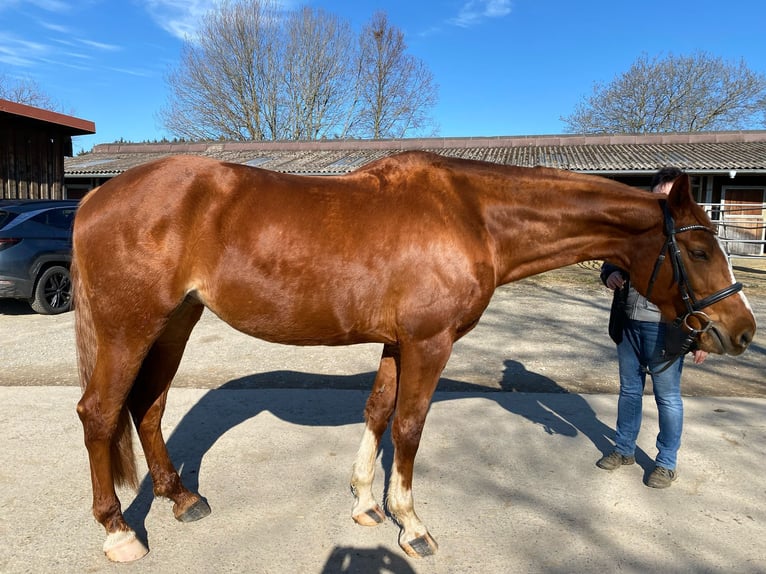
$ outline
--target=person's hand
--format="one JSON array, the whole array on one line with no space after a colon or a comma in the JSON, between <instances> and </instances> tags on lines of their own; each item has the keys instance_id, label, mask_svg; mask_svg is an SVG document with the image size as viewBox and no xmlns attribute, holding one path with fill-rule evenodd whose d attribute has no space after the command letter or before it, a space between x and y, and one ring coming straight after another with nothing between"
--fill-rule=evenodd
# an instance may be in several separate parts
<instances>
[{"instance_id":1,"label":"person's hand","mask_svg":"<svg viewBox=\"0 0 766 574\"><path fill-rule=\"evenodd\" d=\"M697 350L693 351L693 359L695 364L700 364L704 362L708 355L708 352L701 350Z\"/></svg>"},{"instance_id":2,"label":"person's hand","mask_svg":"<svg viewBox=\"0 0 766 574\"><path fill-rule=\"evenodd\" d=\"M622 288L625 283L625 279L620 271L613 271L608 277L606 281L606 286L612 290L616 290Z\"/></svg>"}]
</instances>

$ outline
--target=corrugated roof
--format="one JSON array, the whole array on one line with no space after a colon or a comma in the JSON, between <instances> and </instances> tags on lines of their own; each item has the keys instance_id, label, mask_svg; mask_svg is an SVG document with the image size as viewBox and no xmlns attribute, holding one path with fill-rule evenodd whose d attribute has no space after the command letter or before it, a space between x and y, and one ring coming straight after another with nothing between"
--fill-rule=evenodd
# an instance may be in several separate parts
<instances>
[{"instance_id":1,"label":"corrugated roof","mask_svg":"<svg viewBox=\"0 0 766 574\"><path fill-rule=\"evenodd\" d=\"M544 166L584 172L607 173L652 171L667 165L673 165L692 173L701 173L732 170L744 172L766 172L766 131L741 131L685 134L620 135L606 136L529 136L486 138L434 138L391 140L340 140L301 142L227 142L183 144L104 144L96 146L91 153L65 160L66 176L111 176L152 160L178 154L190 154L212 157L220 160L251 165L282 172L301 174L339 174L346 173L374 160L407 149L420 149L450 156L521 166Z\"/></svg>"}]
</instances>

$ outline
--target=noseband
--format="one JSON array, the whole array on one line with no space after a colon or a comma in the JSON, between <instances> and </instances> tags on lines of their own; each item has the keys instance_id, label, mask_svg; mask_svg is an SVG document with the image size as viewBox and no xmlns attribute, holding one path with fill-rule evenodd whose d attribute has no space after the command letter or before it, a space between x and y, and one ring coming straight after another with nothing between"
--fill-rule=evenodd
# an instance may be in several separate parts
<instances>
[{"instance_id":1,"label":"noseband","mask_svg":"<svg viewBox=\"0 0 766 574\"><path fill-rule=\"evenodd\" d=\"M673 279L678 285L681 296L686 308L686 314L679 315L672 325L683 332L683 337L676 355L660 370L664 370L674 361L688 352L696 339L711 328L712 320L702 310L740 291L743 287L742 283L737 282L700 300L696 298L689 283L688 276L681 256L681 252L676 239L677 234L689 231L704 231L716 235L715 230L705 225L690 225L677 228L665 201L661 203L663 209L666 240L655 264L650 280L647 292L647 300L650 296L661 267L669 254L673 272ZM703 326L698 329L692 326L689 321L693 318Z\"/></svg>"}]
</instances>

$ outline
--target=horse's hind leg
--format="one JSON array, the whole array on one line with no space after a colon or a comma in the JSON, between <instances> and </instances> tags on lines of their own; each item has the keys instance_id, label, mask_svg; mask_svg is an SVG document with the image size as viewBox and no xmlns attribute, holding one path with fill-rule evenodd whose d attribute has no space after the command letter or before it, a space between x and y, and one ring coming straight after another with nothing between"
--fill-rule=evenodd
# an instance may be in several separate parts
<instances>
[{"instance_id":1,"label":"horse's hind leg","mask_svg":"<svg viewBox=\"0 0 766 574\"><path fill-rule=\"evenodd\" d=\"M211 513L208 504L198 495L186 489L170 459L161 429L161 421L166 405L167 392L179 366L189 335L201 316L204 306L188 299L173 314L163 332L152 346L144 360L135 384L128 399L128 404L136 426L153 482L154 495L170 498L174 502L173 513L178 520L185 522L201 519Z\"/></svg>"},{"instance_id":2,"label":"horse's hind leg","mask_svg":"<svg viewBox=\"0 0 766 574\"><path fill-rule=\"evenodd\" d=\"M165 476L162 452L167 456L161 436L152 431L152 420L156 421L158 430L168 384L178 365L185 341L202 308L184 304L174 313L167 315L160 309L147 307L142 313L104 320L101 310L92 314L89 300L83 296L79 301L77 324L79 363L87 385L76 409L84 427L85 441L89 456L93 489L93 515L108 533L103 550L110 560L121 562L133 561L144 556L148 550L125 521L114 485L124 483L137 487L130 421L132 413L144 446L149 445L147 457L153 476ZM163 348L177 350L172 362L158 361ZM93 325L119 325L119 329L102 329L100 334ZM154 448L159 441L161 449Z\"/></svg>"},{"instance_id":3,"label":"horse's hind leg","mask_svg":"<svg viewBox=\"0 0 766 574\"><path fill-rule=\"evenodd\" d=\"M132 448L129 414L125 406L128 394L140 365L141 351L126 344L108 344L101 342L90 379L77 406L77 411L83 425L85 443L89 457L93 490L93 514L97 521L104 526L107 536L103 549L110 560L122 562L135 560L144 556L148 551L125 521L122 514L120 501L115 490L115 483L137 486Z\"/></svg>"},{"instance_id":4,"label":"horse's hind leg","mask_svg":"<svg viewBox=\"0 0 766 574\"><path fill-rule=\"evenodd\" d=\"M373 526L385 521L385 514L375 499L372 491L375 463L381 437L385 430L394 411L398 381L399 357L398 347L385 345L376 378L365 408L365 429L353 468L351 487L355 500L352 512L352 519L362 526Z\"/></svg>"}]
</instances>

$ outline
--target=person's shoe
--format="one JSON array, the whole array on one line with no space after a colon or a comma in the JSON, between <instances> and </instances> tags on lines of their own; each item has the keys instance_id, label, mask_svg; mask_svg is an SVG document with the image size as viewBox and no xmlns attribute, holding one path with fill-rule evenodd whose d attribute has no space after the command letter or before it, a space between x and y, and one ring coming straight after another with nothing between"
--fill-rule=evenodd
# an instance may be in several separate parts
<instances>
[{"instance_id":1,"label":"person's shoe","mask_svg":"<svg viewBox=\"0 0 766 574\"><path fill-rule=\"evenodd\" d=\"M625 465L631 465L635 463L635 456L625 456L615 451L603 457L595 463L600 468L607 470L613 470Z\"/></svg>"},{"instance_id":2,"label":"person's shoe","mask_svg":"<svg viewBox=\"0 0 766 574\"><path fill-rule=\"evenodd\" d=\"M647 482L647 486L654 488L666 488L670 487L672 482L676 480L677 474L675 470L671 470L657 465L649 476Z\"/></svg>"}]
</instances>

